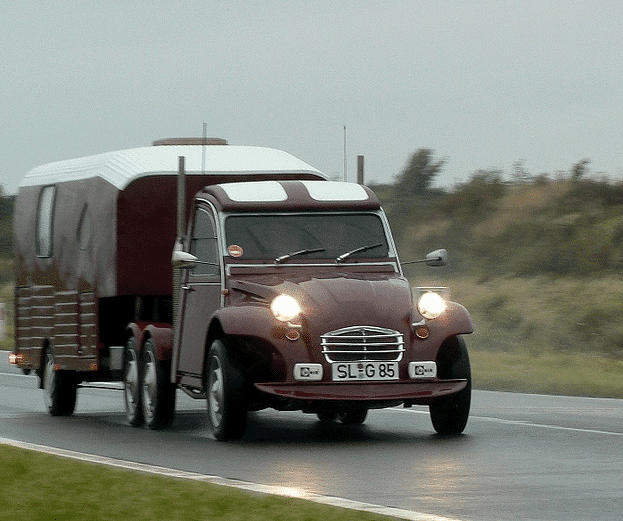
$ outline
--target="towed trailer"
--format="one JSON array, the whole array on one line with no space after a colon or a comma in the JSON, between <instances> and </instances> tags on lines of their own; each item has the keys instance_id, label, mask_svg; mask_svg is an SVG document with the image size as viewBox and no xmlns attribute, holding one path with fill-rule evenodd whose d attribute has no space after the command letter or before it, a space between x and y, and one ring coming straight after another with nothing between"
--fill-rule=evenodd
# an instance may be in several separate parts
<instances>
[{"instance_id":1,"label":"towed trailer","mask_svg":"<svg viewBox=\"0 0 623 521\"><path fill-rule=\"evenodd\" d=\"M321 419L363 423L370 408L428 403L434 428L445 435L463 432L470 412L471 372L463 335L473 331L469 313L459 304L446 301L435 291L424 291L415 298L401 267L385 214L373 192L363 185L328 181L321 172L285 152L266 148L231 146L222 140L178 139L157 141L151 146L43 165L29 172L20 185L15 206L16 281L15 300L15 349L9 359L26 371L35 370L51 415L72 415L81 382L123 380L126 415L130 425L164 428L174 420L176 389L207 401L208 419L214 436L221 441L243 436L248 411L269 408L315 413ZM444 265L447 255L440 249L420 261L431 266Z\"/></svg>"}]
</instances>

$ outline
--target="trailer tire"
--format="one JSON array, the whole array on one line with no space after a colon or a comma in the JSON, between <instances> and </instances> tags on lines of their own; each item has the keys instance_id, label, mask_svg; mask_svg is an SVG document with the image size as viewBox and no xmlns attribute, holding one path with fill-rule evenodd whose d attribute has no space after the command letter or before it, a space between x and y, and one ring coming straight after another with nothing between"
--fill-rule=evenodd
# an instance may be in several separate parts
<instances>
[{"instance_id":1,"label":"trailer tire","mask_svg":"<svg viewBox=\"0 0 623 521\"><path fill-rule=\"evenodd\" d=\"M439 378L458 379L467 379L467 386L459 392L439 399L429 405L430 417L434 428L439 435L453 436L461 434L465 429L469 416L472 384L470 363L466 345L462 337L455 337L438 356L438 374Z\"/></svg>"},{"instance_id":2,"label":"trailer tire","mask_svg":"<svg viewBox=\"0 0 623 521\"><path fill-rule=\"evenodd\" d=\"M245 397L245 379L243 373L232 364L230 356L225 339L217 339L211 344L206 365L205 378L205 384L207 399L208 420L214 437L220 441L232 440L241 438L245 432L247 419L247 405Z\"/></svg>"},{"instance_id":3,"label":"trailer tire","mask_svg":"<svg viewBox=\"0 0 623 521\"><path fill-rule=\"evenodd\" d=\"M174 416L176 387L170 382L170 362L157 359L156 348L153 338L148 338L144 346L141 359L142 409L145 426L150 429L160 429L170 427Z\"/></svg>"},{"instance_id":4,"label":"trailer tire","mask_svg":"<svg viewBox=\"0 0 623 521\"><path fill-rule=\"evenodd\" d=\"M139 359L139 355L136 344L136 337L130 336L126 342L124 357L124 400L126 417L130 425L136 427L142 426L144 422L142 404L142 389L140 377L141 373Z\"/></svg>"},{"instance_id":5,"label":"trailer tire","mask_svg":"<svg viewBox=\"0 0 623 521\"><path fill-rule=\"evenodd\" d=\"M77 380L74 374L69 371L55 370L55 359L52 351L49 347L45 352L44 357L44 366L42 376L42 385L44 393L44 400L49 413L53 416L68 416L72 415L75 409L77 398Z\"/></svg>"}]
</instances>

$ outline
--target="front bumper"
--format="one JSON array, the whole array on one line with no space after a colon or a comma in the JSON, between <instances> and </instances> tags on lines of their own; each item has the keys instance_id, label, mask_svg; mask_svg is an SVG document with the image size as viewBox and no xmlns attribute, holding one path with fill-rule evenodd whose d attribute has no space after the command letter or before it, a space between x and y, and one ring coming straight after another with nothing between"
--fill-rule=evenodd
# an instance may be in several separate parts
<instances>
[{"instance_id":1,"label":"front bumper","mask_svg":"<svg viewBox=\"0 0 623 521\"><path fill-rule=\"evenodd\" d=\"M466 379L458 379L456 380L440 380L408 382L358 383L343 382L339 383L325 382L311 383L283 383L279 382L261 383L256 383L254 387L263 392L284 399L309 401L342 402L386 402L393 401L408 402L412 404L427 404L438 398L456 393L464 389L468 383Z\"/></svg>"}]
</instances>

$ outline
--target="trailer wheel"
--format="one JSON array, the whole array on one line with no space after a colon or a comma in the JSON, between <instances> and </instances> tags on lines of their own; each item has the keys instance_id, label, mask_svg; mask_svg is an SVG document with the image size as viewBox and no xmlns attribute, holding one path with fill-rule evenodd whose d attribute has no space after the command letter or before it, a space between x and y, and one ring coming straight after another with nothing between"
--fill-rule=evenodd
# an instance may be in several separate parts
<instances>
[{"instance_id":1,"label":"trailer wheel","mask_svg":"<svg viewBox=\"0 0 623 521\"><path fill-rule=\"evenodd\" d=\"M145 344L142 357L142 408L145 426L151 429L159 429L169 427L173 420L175 405L175 397L176 387L170 382L170 363L158 359L156 355L156 349L153 339L149 338Z\"/></svg>"},{"instance_id":2,"label":"trailer wheel","mask_svg":"<svg viewBox=\"0 0 623 521\"><path fill-rule=\"evenodd\" d=\"M215 340L211 345L207 361L206 384L208 419L212 432L216 439L220 441L238 439L242 437L246 428L247 414L247 406L245 398L245 378L241 371L231 363L230 356L224 340Z\"/></svg>"},{"instance_id":3,"label":"trailer wheel","mask_svg":"<svg viewBox=\"0 0 623 521\"><path fill-rule=\"evenodd\" d=\"M124 358L124 401L127 421L133 426L137 427L143 425L144 420L142 406L142 396L140 378L139 355L137 350L135 337L131 336L126 342Z\"/></svg>"},{"instance_id":4,"label":"trailer wheel","mask_svg":"<svg viewBox=\"0 0 623 521\"><path fill-rule=\"evenodd\" d=\"M42 385L44 392L44 400L49 413L53 416L67 416L72 415L75 409L77 397L77 381L73 373L67 371L55 370L55 361L53 353L50 348L45 351Z\"/></svg>"},{"instance_id":5,"label":"trailer wheel","mask_svg":"<svg viewBox=\"0 0 623 521\"><path fill-rule=\"evenodd\" d=\"M457 379L467 379L467 386L461 391L452 395L444 397L430 404L429 408L431 420L434 428L440 435L457 435L462 433L466 426L468 420L471 400L471 369L466 344L462 338L457 337L443 348L438 359L438 374L440 378Z\"/></svg>"}]
</instances>

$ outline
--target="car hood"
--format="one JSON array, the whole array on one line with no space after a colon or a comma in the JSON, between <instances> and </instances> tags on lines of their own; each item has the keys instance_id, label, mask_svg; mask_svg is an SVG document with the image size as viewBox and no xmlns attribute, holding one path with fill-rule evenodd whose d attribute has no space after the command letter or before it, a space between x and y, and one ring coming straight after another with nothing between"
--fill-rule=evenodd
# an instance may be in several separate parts
<instances>
[{"instance_id":1,"label":"car hood","mask_svg":"<svg viewBox=\"0 0 623 521\"><path fill-rule=\"evenodd\" d=\"M229 288L269 302L279 294L288 294L298 301L303 313L303 318L311 328L326 331L358 325L367 325L402 330L410 324L412 305L411 289L407 280L400 276L341 274L277 281L274 277L257 278L252 281L246 280L233 280Z\"/></svg>"}]
</instances>

